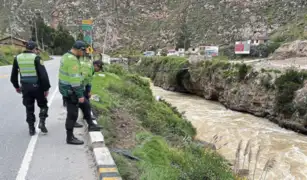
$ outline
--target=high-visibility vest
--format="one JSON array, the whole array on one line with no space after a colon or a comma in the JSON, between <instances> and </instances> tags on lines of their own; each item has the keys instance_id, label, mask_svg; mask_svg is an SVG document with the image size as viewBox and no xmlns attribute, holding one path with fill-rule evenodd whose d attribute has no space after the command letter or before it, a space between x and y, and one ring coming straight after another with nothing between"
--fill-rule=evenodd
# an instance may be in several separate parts
<instances>
[{"instance_id":1,"label":"high-visibility vest","mask_svg":"<svg viewBox=\"0 0 307 180\"><path fill-rule=\"evenodd\" d=\"M92 81L93 77L94 71L93 63L91 62L89 58L85 57L83 57L81 61L81 68L83 79L83 84L84 86L89 84L90 85Z\"/></svg>"},{"instance_id":2,"label":"high-visibility vest","mask_svg":"<svg viewBox=\"0 0 307 180\"><path fill-rule=\"evenodd\" d=\"M38 79L36 70L35 65L35 59L37 55L33 53L22 53L17 56L17 61L19 69L20 75L20 79L21 83L31 83L35 84L38 83Z\"/></svg>"},{"instance_id":3,"label":"high-visibility vest","mask_svg":"<svg viewBox=\"0 0 307 180\"><path fill-rule=\"evenodd\" d=\"M72 54L68 53L64 54L61 60L61 63L59 73L59 79L60 83L67 85L69 85L72 87L76 87L81 86L82 78L81 71L81 67L80 62L77 58L77 57Z\"/></svg>"}]
</instances>

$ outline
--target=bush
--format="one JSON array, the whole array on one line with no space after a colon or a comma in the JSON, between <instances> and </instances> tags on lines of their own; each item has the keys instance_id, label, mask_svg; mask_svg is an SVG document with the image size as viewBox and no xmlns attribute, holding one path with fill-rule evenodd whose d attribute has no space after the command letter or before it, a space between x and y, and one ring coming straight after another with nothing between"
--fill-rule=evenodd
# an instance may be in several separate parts
<instances>
[{"instance_id":1,"label":"bush","mask_svg":"<svg viewBox=\"0 0 307 180\"><path fill-rule=\"evenodd\" d=\"M235 45L230 45L222 47L219 49L219 55L228 57L228 58L232 59L236 59L237 57L234 50L235 50Z\"/></svg>"},{"instance_id":2,"label":"bush","mask_svg":"<svg viewBox=\"0 0 307 180\"><path fill-rule=\"evenodd\" d=\"M49 60L50 58L49 54L47 53L49 52L44 51L46 52L41 52L40 55L43 61L44 60Z\"/></svg>"},{"instance_id":3,"label":"bush","mask_svg":"<svg viewBox=\"0 0 307 180\"><path fill-rule=\"evenodd\" d=\"M287 117L292 115L293 114L295 110L292 103L295 93L295 91L302 87L305 79L307 78L307 72L305 71L298 71L294 69L288 69L285 74L283 74L276 80L275 84L277 88L278 92L277 97L277 102L276 107L279 112L284 113Z\"/></svg>"},{"instance_id":4,"label":"bush","mask_svg":"<svg viewBox=\"0 0 307 180\"><path fill-rule=\"evenodd\" d=\"M244 64L240 64L238 65L239 69L238 72L238 76L239 80L244 80L244 79L248 72L249 68L246 64L242 63Z\"/></svg>"},{"instance_id":5,"label":"bush","mask_svg":"<svg viewBox=\"0 0 307 180\"><path fill-rule=\"evenodd\" d=\"M23 50L25 49L14 46L8 45L2 45L4 46L0 46L0 65L8 65L13 63L14 57L15 56L23 52Z\"/></svg>"},{"instance_id":6,"label":"bush","mask_svg":"<svg viewBox=\"0 0 307 180\"><path fill-rule=\"evenodd\" d=\"M169 56L165 57L145 57L141 59L141 63L133 69L138 73L144 76L146 76L152 79L154 79L157 77L163 78L166 73L167 75L166 79L165 77L166 82L174 87L178 87L176 76L178 72L179 72L188 65L188 61L186 58L174 56Z\"/></svg>"},{"instance_id":7,"label":"bush","mask_svg":"<svg viewBox=\"0 0 307 180\"><path fill-rule=\"evenodd\" d=\"M121 156L115 154L114 158L123 177L127 180L136 180L140 179L153 180L165 179L176 180L201 179L205 178L210 179L233 179L231 171L223 158L214 152L209 151L197 146L192 142L187 142L183 139L192 139L196 135L196 131L192 124L188 121L175 109L163 101L156 101L153 96L150 87L149 81L135 74L131 74L117 65L110 65L106 69L105 77L95 76L93 83L93 92L101 97L101 102L93 102L94 109L102 114L99 123L103 124L107 147L129 148L133 155L141 159L136 163ZM168 64L164 60L162 63ZM136 136L132 135L136 132Z\"/></svg>"},{"instance_id":8,"label":"bush","mask_svg":"<svg viewBox=\"0 0 307 180\"><path fill-rule=\"evenodd\" d=\"M7 65L12 64L15 56L23 52L24 50L24 48L21 48L16 46L6 45L2 45L4 46L0 46L0 65ZM43 60L49 60L50 58L47 52L41 52L40 55Z\"/></svg>"},{"instance_id":9,"label":"bush","mask_svg":"<svg viewBox=\"0 0 307 180\"><path fill-rule=\"evenodd\" d=\"M167 49L162 49L161 54L161 56L167 56L168 52Z\"/></svg>"},{"instance_id":10,"label":"bush","mask_svg":"<svg viewBox=\"0 0 307 180\"><path fill-rule=\"evenodd\" d=\"M268 43L267 47L269 55L270 54L271 54L275 52L275 50L279 48L282 43L280 42L271 42L269 43Z\"/></svg>"},{"instance_id":11,"label":"bush","mask_svg":"<svg viewBox=\"0 0 307 180\"><path fill-rule=\"evenodd\" d=\"M253 57L262 57L260 58L268 57L269 54L267 45L261 44L262 45L255 46L251 46L250 52L250 56Z\"/></svg>"}]
</instances>

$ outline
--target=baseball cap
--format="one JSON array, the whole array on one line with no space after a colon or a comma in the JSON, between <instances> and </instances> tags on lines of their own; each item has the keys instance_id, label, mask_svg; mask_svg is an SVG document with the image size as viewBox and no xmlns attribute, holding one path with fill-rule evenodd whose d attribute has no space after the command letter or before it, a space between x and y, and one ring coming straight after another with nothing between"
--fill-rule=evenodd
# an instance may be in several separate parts
<instances>
[{"instance_id":1,"label":"baseball cap","mask_svg":"<svg viewBox=\"0 0 307 180\"><path fill-rule=\"evenodd\" d=\"M82 50L85 51L86 50L86 46L85 42L84 42L80 40L79 40L75 42L73 46L74 49Z\"/></svg>"},{"instance_id":2,"label":"baseball cap","mask_svg":"<svg viewBox=\"0 0 307 180\"><path fill-rule=\"evenodd\" d=\"M30 40L30 42L29 40L26 44L26 49L29 50L34 50L37 46L35 42Z\"/></svg>"}]
</instances>

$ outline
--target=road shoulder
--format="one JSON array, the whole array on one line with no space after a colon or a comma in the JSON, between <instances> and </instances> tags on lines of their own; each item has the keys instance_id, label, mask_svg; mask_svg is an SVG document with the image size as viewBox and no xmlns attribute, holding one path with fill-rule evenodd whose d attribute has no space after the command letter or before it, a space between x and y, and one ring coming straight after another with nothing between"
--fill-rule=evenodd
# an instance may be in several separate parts
<instances>
[{"instance_id":1,"label":"road shoulder","mask_svg":"<svg viewBox=\"0 0 307 180\"><path fill-rule=\"evenodd\" d=\"M54 99L54 101L49 111L49 117L47 120L46 125L49 131L48 135L39 134L39 138L34 152L32 162L28 171L27 180L55 180L53 179L62 180L67 180L71 179L78 180L92 180L97 179L95 164L93 157L86 143L81 146L75 146L66 144L65 140L66 138L65 125L66 111L62 105L62 98L60 94L61 93L57 93ZM85 136L86 133L84 129L75 129L75 135L81 139L86 139Z\"/></svg>"}]
</instances>

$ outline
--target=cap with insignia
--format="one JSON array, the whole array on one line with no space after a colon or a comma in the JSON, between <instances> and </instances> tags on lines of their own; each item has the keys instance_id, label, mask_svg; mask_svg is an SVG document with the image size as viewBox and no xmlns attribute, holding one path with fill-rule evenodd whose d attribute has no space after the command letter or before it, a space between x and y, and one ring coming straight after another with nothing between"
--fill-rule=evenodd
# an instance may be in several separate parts
<instances>
[{"instance_id":1,"label":"cap with insignia","mask_svg":"<svg viewBox=\"0 0 307 180\"><path fill-rule=\"evenodd\" d=\"M84 42L80 40L79 40L75 42L73 46L74 49L85 51L86 50L86 46L85 42Z\"/></svg>"}]
</instances>

